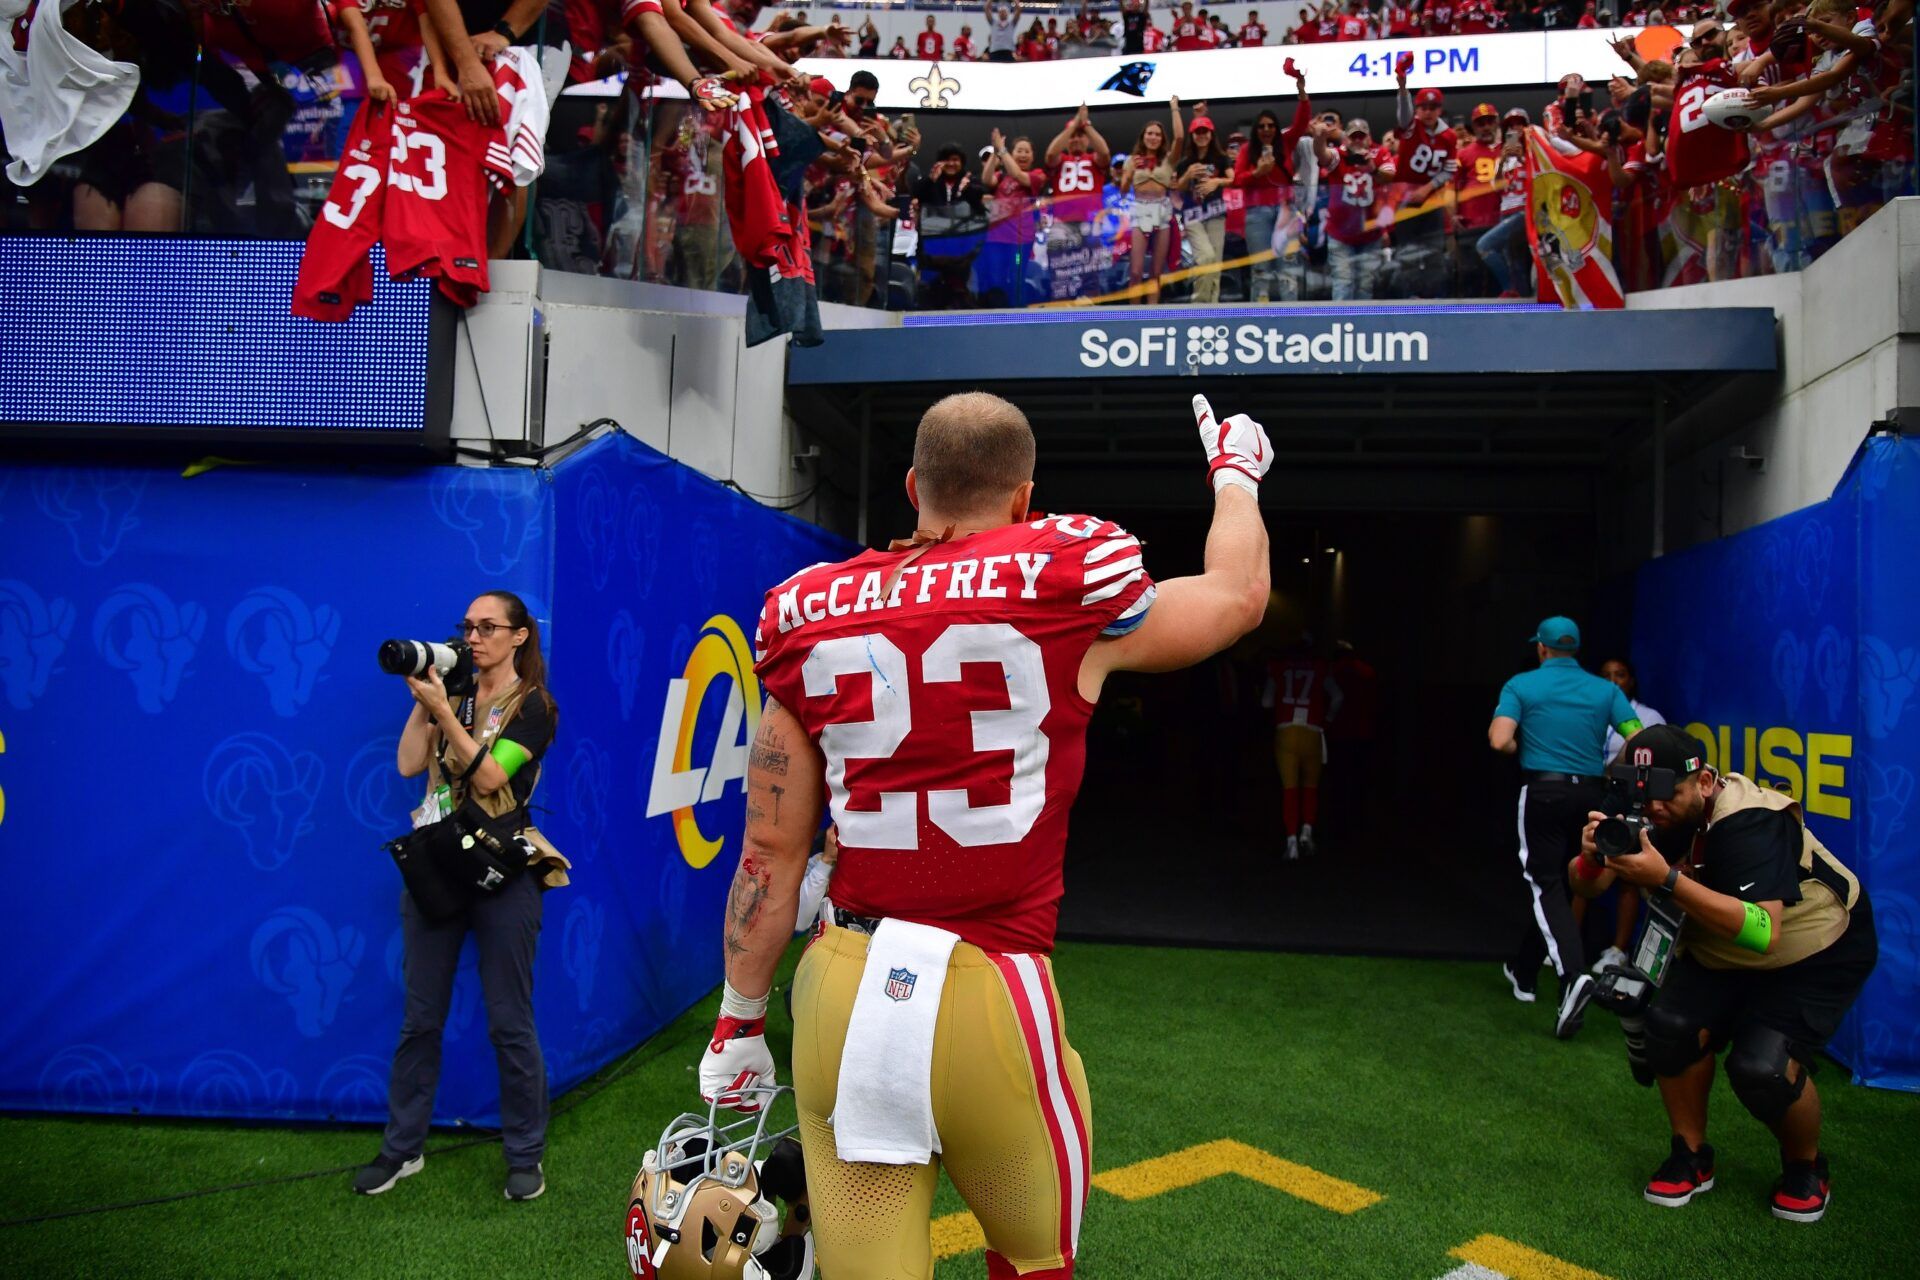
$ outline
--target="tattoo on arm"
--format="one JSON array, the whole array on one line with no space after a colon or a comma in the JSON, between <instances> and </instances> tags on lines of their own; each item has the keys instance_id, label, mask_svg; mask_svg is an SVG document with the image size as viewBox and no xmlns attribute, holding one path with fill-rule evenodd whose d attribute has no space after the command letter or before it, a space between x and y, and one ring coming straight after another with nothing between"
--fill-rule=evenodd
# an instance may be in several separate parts
<instances>
[{"instance_id":1,"label":"tattoo on arm","mask_svg":"<svg viewBox=\"0 0 1920 1280\"><path fill-rule=\"evenodd\" d=\"M776 775L785 776L789 771L789 753L782 748L783 744L779 744L761 739L756 739L750 750L749 766Z\"/></svg>"},{"instance_id":2,"label":"tattoo on arm","mask_svg":"<svg viewBox=\"0 0 1920 1280\"><path fill-rule=\"evenodd\" d=\"M772 821L777 825L779 821L780 805L780 800L785 791L784 787L774 784L769 788L773 796L773 806Z\"/></svg>"},{"instance_id":3,"label":"tattoo on arm","mask_svg":"<svg viewBox=\"0 0 1920 1280\"><path fill-rule=\"evenodd\" d=\"M749 854L743 857L732 883L726 910L725 947L728 957L743 954L749 949L742 936L758 921L763 904L770 890L772 877L770 869Z\"/></svg>"}]
</instances>

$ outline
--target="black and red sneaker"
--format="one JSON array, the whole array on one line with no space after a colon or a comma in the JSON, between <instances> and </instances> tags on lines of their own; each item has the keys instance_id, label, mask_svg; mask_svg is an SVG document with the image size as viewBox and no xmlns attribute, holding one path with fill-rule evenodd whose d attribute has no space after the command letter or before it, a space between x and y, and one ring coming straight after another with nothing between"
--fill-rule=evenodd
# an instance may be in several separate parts
<instances>
[{"instance_id":1,"label":"black and red sneaker","mask_svg":"<svg viewBox=\"0 0 1920 1280\"><path fill-rule=\"evenodd\" d=\"M1830 1181L1827 1161L1823 1153L1813 1161L1784 1161L1782 1175L1773 1188L1770 1200L1772 1215L1783 1220L1801 1223L1814 1223L1822 1218L1830 1197Z\"/></svg>"},{"instance_id":2,"label":"black and red sneaker","mask_svg":"<svg viewBox=\"0 0 1920 1280\"><path fill-rule=\"evenodd\" d=\"M1703 1143L1697 1151L1689 1149L1684 1139L1675 1134L1671 1141L1670 1155L1654 1174L1644 1190L1644 1197L1650 1203L1666 1207L1682 1207L1696 1195L1711 1189L1714 1184L1714 1154L1711 1145Z\"/></svg>"}]
</instances>

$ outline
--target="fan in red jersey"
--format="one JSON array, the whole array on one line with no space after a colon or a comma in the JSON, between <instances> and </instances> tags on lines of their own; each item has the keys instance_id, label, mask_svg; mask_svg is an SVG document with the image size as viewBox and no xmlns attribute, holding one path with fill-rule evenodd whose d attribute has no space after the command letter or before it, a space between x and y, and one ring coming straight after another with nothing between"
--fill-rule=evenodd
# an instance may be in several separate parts
<instances>
[{"instance_id":1,"label":"fan in red jersey","mask_svg":"<svg viewBox=\"0 0 1920 1280\"><path fill-rule=\"evenodd\" d=\"M1371 299L1385 258L1383 241L1392 217L1386 191L1395 178L1395 156L1384 147L1374 143L1368 121L1357 116L1347 123L1345 146L1326 175L1329 195L1326 223L1328 262L1332 300L1339 301Z\"/></svg>"},{"instance_id":2,"label":"fan in red jersey","mask_svg":"<svg viewBox=\"0 0 1920 1280\"><path fill-rule=\"evenodd\" d=\"M1091 1179L1089 1096L1050 966L1069 815L1085 767L1085 728L1109 673L1185 667L1225 648L1258 624L1266 601L1268 546L1256 496L1273 451L1260 425L1241 414L1219 422L1202 396L1193 401L1214 495L1204 574L1155 583L1145 570L1140 540L1099 516L1035 517L1029 509L1036 444L1024 414L1005 400L976 391L942 399L920 421L906 487L921 524L910 540L802 571L768 592L756 634L757 672L769 695L748 760L748 824L725 918L726 977L719 1021L699 1065L702 1094L723 1106L758 1105L743 1092L776 1076L763 1028L769 990L796 921L798 894L824 805L831 808L841 848L825 917L793 981L794 1083L821 1272L929 1280L931 1195L943 1169L981 1225L989 1275L1069 1280ZM957 1054L1005 1067L985 1072L934 1069Z\"/></svg>"},{"instance_id":3,"label":"fan in red jersey","mask_svg":"<svg viewBox=\"0 0 1920 1280\"><path fill-rule=\"evenodd\" d=\"M1262 701L1273 709L1275 727L1275 755L1283 786L1282 815L1287 835L1285 855L1289 861L1315 852L1313 827L1317 819L1320 786L1326 757L1326 727L1339 710L1342 692L1332 679L1326 662L1314 653L1309 643L1301 639L1268 664L1268 687Z\"/></svg>"},{"instance_id":4,"label":"fan in red jersey","mask_svg":"<svg viewBox=\"0 0 1920 1280\"><path fill-rule=\"evenodd\" d=\"M369 96L378 101L391 101L398 97L410 97L425 88L425 74L429 59L423 23L430 30L431 21L420 7L420 0L335 0L333 11L358 58ZM439 87L450 87L450 80L443 58L435 61Z\"/></svg>"},{"instance_id":5,"label":"fan in red jersey","mask_svg":"<svg viewBox=\"0 0 1920 1280\"><path fill-rule=\"evenodd\" d=\"M1366 0L1348 0L1348 11L1340 16L1337 24L1336 39L1343 42L1367 40L1373 36L1374 28L1370 13L1366 7Z\"/></svg>"},{"instance_id":6,"label":"fan in red jersey","mask_svg":"<svg viewBox=\"0 0 1920 1280\"><path fill-rule=\"evenodd\" d=\"M1173 51L1197 51L1208 47L1207 25L1194 15L1192 0L1183 0L1179 14L1173 19L1171 25L1172 45Z\"/></svg>"},{"instance_id":7,"label":"fan in red jersey","mask_svg":"<svg viewBox=\"0 0 1920 1280\"><path fill-rule=\"evenodd\" d=\"M1094 223L1102 213L1111 157L1110 144L1092 123L1084 104L1049 144L1044 158L1050 175L1052 224L1047 233L1049 262L1055 264L1053 278L1062 287L1075 283L1074 274L1060 265L1089 242Z\"/></svg>"},{"instance_id":8,"label":"fan in red jersey","mask_svg":"<svg viewBox=\"0 0 1920 1280\"><path fill-rule=\"evenodd\" d=\"M1705 101L1715 93L1738 84L1737 77L1725 61L1718 58L1702 61L1689 59L1692 50L1683 50L1676 64L1676 85L1667 134L1667 163L1675 185L1682 190L1719 181L1745 170L1749 160L1749 146L1746 134L1716 127L1705 115Z\"/></svg>"},{"instance_id":9,"label":"fan in red jersey","mask_svg":"<svg viewBox=\"0 0 1920 1280\"><path fill-rule=\"evenodd\" d=\"M1267 29L1260 23L1257 10L1250 10L1245 21L1238 33L1238 45L1242 48L1264 47L1268 34Z\"/></svg>"},{"instance_id":10,"label":"fan in red jersey","mask_svg":"<svg viewBox=\"0 0 1920 1280\"><path fill-rule=\"evenodd\" d=\"M1422 9L1422 22L1424 33L1431 35L1445 35L1454 33L1456 20L1457 0L1425 0Z\"/></svg>"},{"instance_id":11,"label":"fan in red jersey","mask_svg":"<svg viewBox=\"0 0 1920 1280\"><path fill-rule=\"evenodd\" d=\"M1397 115L1400 137L1396 158L1396 221L1394 231L1395 262L1403 286L1414 297L1443 297L1452 293L1447 241L1453 234L1452 186L1458 171L1458 138L1443 116L1443 93L1430 86L1409 97L1406 71L1397 69Z\"/></svg>"},{"instance_id":12,"label":"fan in red jersey","mask_svg":"<svg viewBox=\"0 0 1920 1280\"><path fill-rule=\"evenodd\" d=\"M939 60L944 54L944 38L936 29L936 18L929 13L925 23L925 29L918 35L916 46L918 57L925 60Z\"/></svg>"}]
</instances>

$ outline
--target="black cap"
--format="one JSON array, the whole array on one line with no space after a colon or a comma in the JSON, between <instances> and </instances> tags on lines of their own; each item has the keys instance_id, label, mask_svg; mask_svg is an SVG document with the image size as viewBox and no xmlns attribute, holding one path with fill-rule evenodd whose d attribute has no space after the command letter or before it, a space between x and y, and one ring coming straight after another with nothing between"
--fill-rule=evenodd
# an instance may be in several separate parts
<instances>
[{"instance_id":1,"label":"black cap","mask_svg":"<svg viewBox=\"0 0 1920 1280\"><path fill-rule=\"evenodd\" d=\"M1621 757L1629 765L1649 765L1670 770L1680 779L1692 774L1710 764L1706 745L1684 730L1668 723L1643 728L1627 741Z\"/></svg>"}]
</instances>

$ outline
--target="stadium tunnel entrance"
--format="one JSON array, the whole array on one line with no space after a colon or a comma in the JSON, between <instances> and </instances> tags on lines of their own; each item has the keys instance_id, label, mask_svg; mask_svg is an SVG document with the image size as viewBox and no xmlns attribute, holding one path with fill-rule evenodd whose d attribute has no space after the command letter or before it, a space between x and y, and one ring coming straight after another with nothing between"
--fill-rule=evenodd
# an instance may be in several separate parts
<instances>
[{"instance_id":1,"label":"stadium tunnel entrance","mask_svg":"<svg viewBox=\"0 0 1920 1280\"><path fill-rule=\"evenodd\" d=\"M1583 623L1588 668L1628 648L1632 568L1655 551L1659 511L1636 510L1626 496L1645 488L1666 421L1710 395L1720 404L1768 395L1774 362L1772 313L1730 313L1745 342L1694 356L1633 341L1597 363L1638 373L1595 373L1593 317L1546 313L1364 313L1422 325L1429 361L1470 353L1450 372L1226 370L1180 359L1185 330L1260 325L1317 338L1353 313L1231 310L1224 321L1184 308L1075 314L1061 321L998 314L832 336L826 347L792 353L787 407L832 462L827 477L856 502L853 533L875 546L914 528L901 486L919 414L949 391L988 389L1022 406L1039 437L1036 507L1114 518L1144 540L1149 568L1163 578L1199 570L1211 508L1192 429L1191 395L1204 390L1219 413L1248 412L1267 425L1277 456L1262 498L1272 544L1273 600L1262 628L1234 650L1187 672L1113 679L1091 728L1087 777L1073 820L1062 934L1116 940L1461 956L1504 955L1523 923L1514 825L1517 767L1485 748L1485 729L1501 682L1533 663L1527 638L1540 617L1567 612ZM1352 689L1350 708L1375 707L1329 744L1313 858L1287 862L1271 711L1262 706L1270 659L1301 640L1329 659L1342 641L1374 671L1374 690ZM1116 335L1170 328L1176 360L1163 374L1087 364L1069 376L993 376L1035 368L1032 349L1049 345L1078 359L1092 344L1110 352ZM1523 319L1530 337L1521 349L1505 327ZM864 367L859 381L832 381L833 369Z\"/></svg>"}]
</instances>

